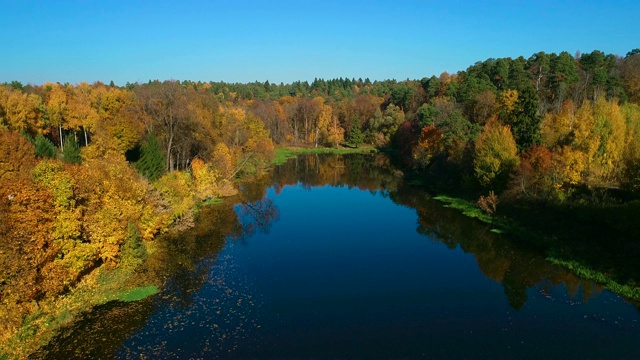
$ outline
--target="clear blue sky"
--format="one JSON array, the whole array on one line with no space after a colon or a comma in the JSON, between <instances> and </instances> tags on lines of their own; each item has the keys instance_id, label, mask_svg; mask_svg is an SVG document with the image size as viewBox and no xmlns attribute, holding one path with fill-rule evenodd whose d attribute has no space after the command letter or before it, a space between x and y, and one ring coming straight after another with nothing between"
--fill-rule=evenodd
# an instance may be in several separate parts
<instances>
[{"instance_id":1,"label":"clear blue sky","mask_svg":"<svg viewBox=\"0 0 640 360\"><path fill-rule=\"evenodd\" d=\"M322 78L418 79L446 71L454 73L487 58L530 56L536 52L589 52L597 50L624 56L628 51L640 47L640 1L573 1L551 0L527 1L413 1L335 0L247 1L240 0L106 1L0 0L0 82L15 80L25 83L113 81L120 86L128 82L145 82L151 79L166 79L239 82L268 81L277 83Z\"/></svg>"}]
</instances>

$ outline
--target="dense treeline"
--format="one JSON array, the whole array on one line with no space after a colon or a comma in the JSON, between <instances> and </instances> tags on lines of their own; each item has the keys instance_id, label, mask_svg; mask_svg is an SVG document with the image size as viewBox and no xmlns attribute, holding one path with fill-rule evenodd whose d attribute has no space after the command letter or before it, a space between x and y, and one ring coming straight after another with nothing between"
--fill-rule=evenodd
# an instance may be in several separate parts
<instances>
[{"instance_id":1,"label":"dense treeline","mask_svg":"<svg viewBox=\"0 0 640 360\"><path fill-rule=\"evenodd\" d=\"M614 189L637 195L640 191L640 50L636 49L622 57L597 51L576 55L536 53L530 57L487 59L455 74L445 73L420 80L316 79L312 82L231 84L221 82L157 81L120 87L99 83L24 85L16 81L0 85L0 300L3 306L1 342L14 334L28 314L39 312L47 301L73 290L79 283L102 271L133 268L144 259L155 235L177 225L190 226L193 210L203 203L235 192L234 177L266 168L273 154L274 144L301 146L358 146L364 143L396 150L405 167L442 184L476 189L483 209L494 212L499 199L553 203L606 202Z\"/></svg>"},{"instance_id":2,"label":"dense treeline","mask_svg":"<svg viewBox=\"0 0 640 360\"><path fill-rule=\"evenodd\" d=\"M461 184L499 193L505 192L510 197L562 202L577 198L584 190L622 188L637 192L640 185L639 155L640 51L635 49L623 57L596 51L586 54L547 54L542 51L529 57L490 59L474 64L464 71L451 75L446 73L417 81L375 81L343 78L330 80L316 79L310 84L303 82L276 85L268 83L236 84L213 83L205 84L184 83L195 87L209 86L219 97L245 107L262 120L276 143L315 146L335 146L346 143L356 146L363 142L397 149L408 167L427 172L456 186Z\"/></svg>"}]
</instances>

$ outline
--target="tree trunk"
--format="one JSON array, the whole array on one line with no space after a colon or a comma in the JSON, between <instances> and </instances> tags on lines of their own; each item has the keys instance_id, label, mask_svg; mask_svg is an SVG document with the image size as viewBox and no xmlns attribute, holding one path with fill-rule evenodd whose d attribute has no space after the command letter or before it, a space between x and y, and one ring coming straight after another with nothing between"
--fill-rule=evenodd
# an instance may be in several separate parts
<instances>
[{"instance_id":1,"label":"tree trunk","mask_svg":"<svg viewBox=\"0 0 640 360\"><path fill-rule=\"evenodd\" d=\"M172 170L173 165L172 162L173 162L171 154L172 146L173 135L171 135L169 139L168 145L167 148L167 157L166 155L167 161L167 167L169 172L173 171Z\"/></svg>"},{"instance_id":2,"label":"tree trunk","mask_svg":"<svg viewBox=\"0 0 640 360\"><path fill-rule=\"evenodd\" d=\"M63 145L63 140L61 124L60 122L59 127L59 133L60 143L60 147L62 151L64 150Z\"/></svg>"}]
</instances>

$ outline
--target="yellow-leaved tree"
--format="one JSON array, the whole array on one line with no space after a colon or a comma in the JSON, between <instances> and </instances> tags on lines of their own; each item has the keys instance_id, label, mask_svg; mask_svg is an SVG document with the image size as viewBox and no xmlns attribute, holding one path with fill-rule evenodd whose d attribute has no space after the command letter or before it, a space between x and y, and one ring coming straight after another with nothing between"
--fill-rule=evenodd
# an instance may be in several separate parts
<instances>
[{"instance_id":1,"label":"yellow-leaved tree","mask_svg":"<svg viewBox=\"0 0 640 360\"><path fill-rule=\"evenodd\" d=\"M474 166L475 175L482 186L497 191L503 190L509 179L510 172L519 164L516 143L509 127L495 122L490 122L485 126L476 143Z\"/></svg>"}]
</instances>

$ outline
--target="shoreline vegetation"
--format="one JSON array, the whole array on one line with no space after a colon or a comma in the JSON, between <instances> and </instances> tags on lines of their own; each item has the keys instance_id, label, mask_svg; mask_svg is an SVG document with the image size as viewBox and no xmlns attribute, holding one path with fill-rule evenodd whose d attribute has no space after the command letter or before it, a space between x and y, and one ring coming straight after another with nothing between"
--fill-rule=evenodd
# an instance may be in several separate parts
<instances>
[{"instance_id":1,"label":"shoreline vegetation","mask_svg":"<svg viewBox=\"0 0 640 360\"><path fill-rule=\"evenodd\" d=\"M564 242L557 243L547 235L536 233L507 217L500 218L485 213L475 204L462 198L439 195L433 198L460 212L467 217L474 218L493 227L490 231L500 234L506 234L515 238L514 241L522 240L540 248L544 253L547 260L568 270L577 276L600 284L611 291L634 301L640 302L640 287L633 279L628 283L620 282L611 275L597 269L593 265L589 265L580 260L568 258L563 253L561 246L567 246Z\"/></svg>"},{"instance_id":2,"label":"shoreline vegetation","mask_svg":"<svg viewBox=\"0 0 640 360\"><path fill-rule=\"evenodd\" d=\"M437 193L458 194L469 201L440 198L470 215L491 224L493 232L506 232L540 245L551 260L633 298L638 299L640 239L640 68L640 48L621 56L597 51L581 54L539 52L527 57L480 60L464 71L414 80L318 79L287 84L177 81L152 81L121 86L99 83L25 85L17 81L0 85L0 340L0 358L24 358L51 338L56 329L72 322L76 314L101 302L142 298L162 287L158 278L138 283L136 270L155 254L161 236L191 228L198 209L238 193L237 179L266 172L268 168L298 154L388 152L406 175Z\"/></svg>"}]
</instances>

